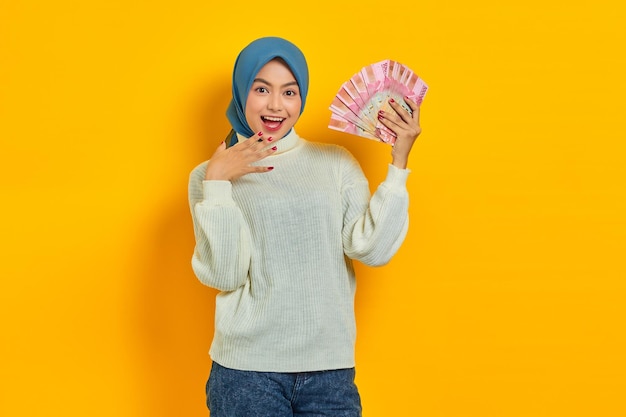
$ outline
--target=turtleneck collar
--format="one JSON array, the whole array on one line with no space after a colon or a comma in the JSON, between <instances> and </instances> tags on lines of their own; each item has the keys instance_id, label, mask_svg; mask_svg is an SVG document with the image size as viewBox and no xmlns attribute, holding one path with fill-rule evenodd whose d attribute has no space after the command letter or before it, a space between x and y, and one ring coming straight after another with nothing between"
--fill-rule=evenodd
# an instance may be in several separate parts
<instances>
[{"instance_id":1,"label":"turtleneck collar","mask_svg":"<svg viewBox=\"0 0 626 417\"><path fill-rule=\"evenodd\" d=\"M300 138L293 127L286 136L274 143L278 150L271 155L274 155L286 152L296 147L300 142ZM238 143L250 139L238 133L237 132Z\"/></svg>"}]
</instances>

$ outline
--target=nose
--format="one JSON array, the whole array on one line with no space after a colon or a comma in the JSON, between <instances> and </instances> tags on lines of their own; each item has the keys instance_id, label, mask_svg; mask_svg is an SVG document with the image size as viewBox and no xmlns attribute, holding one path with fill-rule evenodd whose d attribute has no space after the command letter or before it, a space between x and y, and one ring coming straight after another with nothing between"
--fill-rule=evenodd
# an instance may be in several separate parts
<instances>
[{"instance_id":1,"label":"nose","mask_svg":"<svg viewBox=\"0 0 626 417\"><path fill-rule=\"evenodd\" d=\"M268 106L268 110L277 111L283 110L282 109L282 99L280 95L278 94L270 94L269 97L267 105Z\"/></svg>"}]
</instances>

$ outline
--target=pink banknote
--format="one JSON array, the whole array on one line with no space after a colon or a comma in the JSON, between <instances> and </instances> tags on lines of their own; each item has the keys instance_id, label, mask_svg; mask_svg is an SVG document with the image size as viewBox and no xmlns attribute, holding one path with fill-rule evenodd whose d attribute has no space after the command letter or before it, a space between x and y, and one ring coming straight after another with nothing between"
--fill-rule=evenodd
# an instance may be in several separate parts
<instances>
[{"instance_id":1,"label":"pink banknote","mask_svg":"<svg viewBox=\"0 0 626 417\"><path fill-rule=\"evenodd\" d=\"M421 78L405 65L393 60L384 60L364 67L341 86L330 106L331 114L329 128L374 140L385 142L394 145L396 137L395 133L380 122L378 116L378 111L395 112L388 102L392 99L401 105L407 112L412 113L411 109L404 100L405 96L420 105L429 88Z\"/></svg>"}]
</instances>

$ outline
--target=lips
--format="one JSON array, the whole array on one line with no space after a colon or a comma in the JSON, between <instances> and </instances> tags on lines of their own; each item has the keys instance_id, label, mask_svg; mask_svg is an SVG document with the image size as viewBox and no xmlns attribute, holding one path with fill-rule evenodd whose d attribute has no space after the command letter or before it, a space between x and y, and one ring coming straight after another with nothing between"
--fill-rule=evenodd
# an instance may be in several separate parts
<instances>
[{"instance_id":1,"label":"lips","mask_svg":"<svg viewBox=\"0 0 626 417\"><path fill-rule=\"evenodd\" d=\"M282 122L286 119L281 117L267 116L261 116L261 119L263 123L266 128L273 131L277 130L281 127L282 123Z\"/></svg>"}]
</instances>

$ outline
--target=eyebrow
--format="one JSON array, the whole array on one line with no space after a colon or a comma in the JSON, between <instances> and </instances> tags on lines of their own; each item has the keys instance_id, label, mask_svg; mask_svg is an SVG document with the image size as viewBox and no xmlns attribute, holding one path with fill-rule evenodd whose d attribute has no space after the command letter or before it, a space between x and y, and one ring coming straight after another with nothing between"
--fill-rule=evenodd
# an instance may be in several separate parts
<instances>
[{"instance_id":1,"label":"eyebrow","mask_svg":"<svg viewBox=\"0 0 626 417\"><path fill-rule=\"evenodd\" d=\"M253 81L253 83L257 82L261 82L269 86L273 85L271 83L261 78L255 78ZM297 81L292 81L294 82L290 82L283 85L280 87L282 88L294 85L298 85Z\"/></svg>"}]
</instances>

